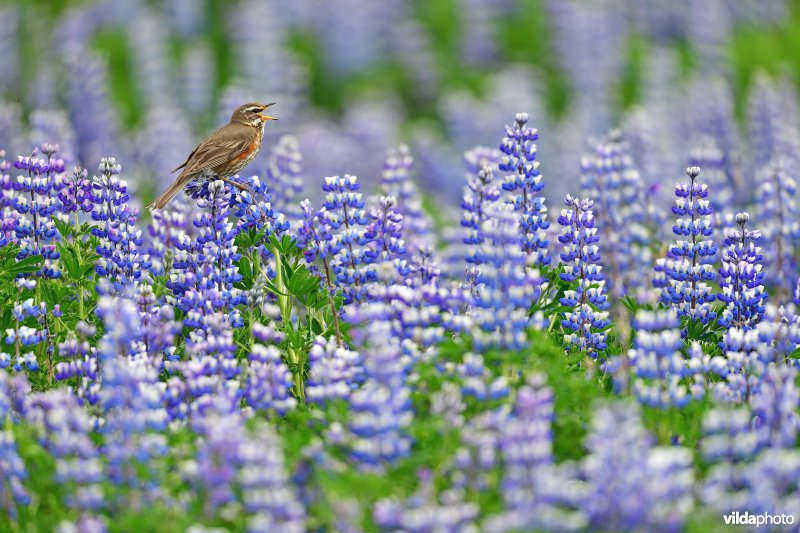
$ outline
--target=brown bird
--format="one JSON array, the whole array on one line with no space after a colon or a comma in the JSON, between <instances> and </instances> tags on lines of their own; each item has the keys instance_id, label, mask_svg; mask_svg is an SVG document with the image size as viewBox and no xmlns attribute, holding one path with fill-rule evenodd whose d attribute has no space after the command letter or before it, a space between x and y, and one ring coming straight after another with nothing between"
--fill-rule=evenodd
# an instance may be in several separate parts
<instances>
[{"instance_id":1,"label":"brown bird","mask_svg":"<svg viewBox=\"0 0 800 533\"><path fill-rule=\"evenodd\" d=\"M235 110L228 124L216 130L195 148L184 163L174 169L172 173L180 169L184 169L171 186L146 207L161 209L194 179L221 179L241 189L247 189L243 185L230 179L246 167L255 159L262 145L264 125L266 121L278 119L261 113L273 104L248 103L241 106Z\"/></svg>"}]
</instances>

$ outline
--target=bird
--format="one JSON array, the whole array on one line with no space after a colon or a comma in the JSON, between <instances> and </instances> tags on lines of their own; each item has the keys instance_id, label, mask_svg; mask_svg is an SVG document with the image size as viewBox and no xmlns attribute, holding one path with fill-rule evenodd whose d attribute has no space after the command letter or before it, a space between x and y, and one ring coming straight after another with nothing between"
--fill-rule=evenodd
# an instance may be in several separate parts
<instances>
[{"instance_id":1,"label":"bird","mask_svg":"<svg viewBox=\"0 0 800 533\"><path fill-rule=\"evenodd\" d=\"M164 207L194 179L220 179L245 191L247 187L230 179L246 167L254 160L261 148L264 128L267 121L279 119L262 113L273 104L248 103L240 106L233 113L229 123L218 129L197 145L184 162L170 172L173 173L183 169L171 186L148 205L147 208L160 209Z\"/></svg>"}]
</instances>

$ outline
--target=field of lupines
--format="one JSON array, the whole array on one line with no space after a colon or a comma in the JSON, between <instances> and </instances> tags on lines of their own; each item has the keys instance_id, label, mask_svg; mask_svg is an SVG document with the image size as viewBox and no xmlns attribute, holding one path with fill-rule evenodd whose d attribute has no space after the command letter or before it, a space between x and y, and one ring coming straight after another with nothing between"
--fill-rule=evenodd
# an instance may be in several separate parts
<instances>
[{"instance_id":1,"label":"field of lupines","mask_svg":"<svg viewBox=\"0 0 800 533\"><path fill-rule=\"evenodd\" d=\"M800 166L800 111L792 79L758 72L742 92L723 58L740 33L754 41L797 10L781 1L748 3L720 0L649 5L613 0L544 2L553 50L572 96L558 105L559 76L546 91L536 86L549 64L511 64L521 30L496 38L496 25L525 15L526 2L455 0L460 16L458 39L428 31L432 9L392 2L359 10L356 0L236 3L223 30L199 1L107 2L81 4L37 23L35 4L0 11L0 47L9 58L0 109L0 374L0 529L12 531L614 531L724 531L728 513L775 516L775 530L797 529L800 518L800 271L800 204L795 185ZM261 156L238 177L242 191L222 181L195 182L163 210L141 210L199 138L250 99L278 101ZM417 93L350 99L342 95L394 60ZM618 105L627 42L645 37L650 44L644 75L626 90L640 93L632 107ZM111 102L119 33L125 35L124 55L138 74L122 107ZM318 32L322 67L308 71L283 46L307 47L305 32ZM306 76L338 93L328 105L348 108L340 121L316 115L326 99L301 88ZM52 41L19 42L24 27L49 21ZM446 84L469 81L477 71L488 88L482 99ZM235 82L220 89L210 66L233 62ZM212 61L221 43L234 49L227 61ZM688 67L679 67L675 47L690 48ZM436 62L441 55L464 70L457 75ZM453 39L444 52L426 38ZM132 124L124 109L132 101L139 107ZM113 52L107 69L97 49Z\"/></svg>"}]
</instances>

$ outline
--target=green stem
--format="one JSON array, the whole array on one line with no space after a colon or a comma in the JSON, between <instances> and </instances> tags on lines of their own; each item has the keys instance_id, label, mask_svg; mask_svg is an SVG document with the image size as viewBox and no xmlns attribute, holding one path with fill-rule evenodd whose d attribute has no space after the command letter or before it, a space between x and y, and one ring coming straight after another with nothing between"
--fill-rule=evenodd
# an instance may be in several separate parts
<instances>
[{"instance_id":1,"label":"green stem","mask_svg":"<svg viewBox=\"0 0 800 533\"><path fill-rule=\"evenodd\" d=\"M275 281L278 291L277 297L280 310L284 325L289 326L291 323L291 301L290 297L287 293L285 282L283 275L282 257L279 251L273 248L272 251L275 258L276 265L275 270L276 274Z\"/></svg>"}]
</instances>

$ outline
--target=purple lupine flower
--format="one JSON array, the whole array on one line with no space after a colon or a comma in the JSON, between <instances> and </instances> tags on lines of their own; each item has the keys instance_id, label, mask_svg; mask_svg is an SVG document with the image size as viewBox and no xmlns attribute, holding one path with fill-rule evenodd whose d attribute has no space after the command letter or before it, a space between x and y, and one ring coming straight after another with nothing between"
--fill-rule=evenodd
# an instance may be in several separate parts
<instances>
[{"instance_id":1,"label":"purple lupine flower","mask_svg":"<svg viewBox=\"0 0 800 533\"><path fill-rule=\"evenodd\" d=\"M361 195L358 191L361 187L355 176L346 175L342 178L338 176L326 177L323 189L326 193L324 206L327 211L329 225L337 231L340 248L331 261L331 267L337 287L342 291L345 305L360 302L368 297L368 286L378 280L376 270L371 264L373 259L367 246L370 241L364 228L368 221Z\"/></svg>"},{"instance_id":2,"label":"purple lupine flower","mask_svg":"<svg viewBox=\"0 0 800 533\"><path fill-rule=\"evenodd\" d=\"M681 337L680 326L677 312L673 309L652 311L640 310L634 320L635 336L634 347L630 352L629 359L634 376L633 391L640 403L648 406L665 409L671 406L683 407L692 399L684 380L690 372L687 362L681 353L684 343Z\"/></svg>"},{"instance_id":3,"label":"purple lupine flower","mask_svg":"<svg viewBox=\"0 0 800 533\"><path fill-rule=\"evenodd\" d=\"M187 316L183 323L191 322L192 329L186 341L186 359L175 364L184 378L184 386L175 388L186 395L182 398L193 412L203 410L216 394L234 386L238 387L238 382L233 380L242 372L236 357L232 321L230 316L218 311L201 313L192 311Z\"/></svg>"},{"instance_id":4,"label":"purple lupine flower","mask_svg":"<svg viewBox=\"0 0 800 533\"><path fill-rule=\"evenodd\" d=\"M536 159L536 146L535 142L538 138L537 130L528 126L528 113L517 113L514 126L506 126L506 135L501 143L500 148L504 155L498 167L500 171L507 173L502 188L511 193L510 203L519 215L519 227L521 234L520 244L523 251L530 258L530 262L544 266L550 264L550 258L547 254L548 241L545 232L549 225L544 197L539 195L544 186Z\"/></svg>"},{"instance_id":5,"label":"purple lupine flower","mask_svg":"<svg viewBox=\"0 0 800 533\"><path fill-rule=\"evenodd\" d=\"M127 186L127 182L119 177L121 167L113 157L105 157L100 160L99 168L99 175L93 176L91 192L89 198L94 205L91 215L92 219L97 222L113 222L119 218L119 212L126 208L129 197ZM100 227L93 229L93 234L99 237L105 237Z\"/></svg>"},{"instance_id":6,"label":"purple lupine flower","mask_svg":"<svg viewBox=\"0 0 800 533\"><path fill-rule=\"evenodd\" d=\"M736 214L735 220L740 229L729 230L726 235L725 243L727 247L722 258L722 265L719 270L721 292L717 298L727 305L719 319L720 325L750 328L760 321L764 313L764 305L767 298L767 293L763 286L764 274L761 263L763 259L760 248L753 243L761 237L760 231L745 229L750 217L747 212Z\"/></svg>"},{"instance_id":7,"label":"purple lupine flower","mask_svg":"<svg viewBox=\"0 0 800 533\"><path fill-rule=\"evenodd\" d=\"M95 267L95 271L99 278L97 288L98 294L121 294L129 287L135 287L142 281L142 273L151 266L148 255L140 253L143 242L140 229L135 229L135 224L138 217L138 209L131 209L126 205L118 210L115 217L104 222L103 229L94 228L92 233L102 238L95 250L99 254Z\"/></svg>"},{"instance_id":8,"label":"purple lupine flower","mask_svg":"<svg viewBox=\"0 0 800 533\"><path fill-rule=\"evenodd\" d=\"M250 189L238 191L234 197L232 203L234 214L240 220L236 231L241 231L253 228L266 231L267 235L272 234L279 236L289 230L289 223L283 214L272 208L272 194L256 175L242 182Z\"/></svg>"},{"instance_id":9,"label":"purple lupine flower","mask_svg":"<svg viewBox=\"0 0 800 533\"><path fill-rule=\"evenodd\" d=\"M663 531L680 531L692 507L692 458L689 450L677 447L652 447L652 437L643 429L637 404L617 403L604 406L595 411L586 445L589 453L582 461L582 472L587 482L581 507L586 514L592 530L616 531L640 529Z\"/></svg>"},{"instance_id":10,"label":"purple lupine flower","mask_svg":"<svg viewBox=\"0 0 800 533\"><path fill-rule=\"evenodd\" d=\"M778 301L782 303L788 295L798 274L796 252L800 244L800 207L796 198L796 183L788 162L784 160L776 160L761 171L757 195L758 215L763 241L773 252L766 257L769 276L776 284Z\"/></svg>"},{"instance_id":11,"label":"purple lupine flower","mask_svg":"<svg viewBox=\"0 0 800 533\"><path fill-rule=\"evenodd\" d=\"M484 238L479 250L483 260L476 278L478 296L472 299L472 317L477 327L474 332L477 346L496 346L518 349L527 345L526 329L532 323L527 313L533 302L537 300L541 292L541 283L528 268L528 259L519 243L521 236L518 219L512 206L507 204L496 205L481 228Z\"/></svg>"},{"instance_id":12,"label":"purple lupine flower","mask_svg":"<svg viewBox=\"0 0 800 533\"><path fill-rule=\"evenodd\" d=\"M464 425L464 412L467 406L463 399L461 388L455 383L446 380L442 385L440 390L432 394L430 400L430 412L432 416L441 418L448 427L457 428L462 428Z\"/></svg>"},{"instance_id":13,"label":"purple lupine flower","mask_svg":"<svg viewBox=\"0 0 800 533\"><path fill-rule=\"evenodd\" d=\"M402 214L397 211L397 200L392 196L381 196L378 200L377 205L371 208L368 213L370 220L365 229L365 238L369 241L370 251L368 260L379 265L385 265L390 268L390 272L383 276L390 282L396 282L408 275L410 270L404 258L408 252L403 239L404 221ZM382 272L378 271L379 277Z\"/></svg>"},{"instance_id":14,"label":"purple lupine flower","mask_svg":"<svg viewBox=\"0 0 800 533\"><path fill-rule=\"evenodd\" d=\"M731 326L727 329L720 344L725 358L713 359L712 371L721 377L724 381L712 383L713 392L717 399L730 402L749 402L753 394L760 388L768 365L776 360L776 352L772 345L777 333L777 325L769 322L762 322L751 328Z\"/></svg>"},{"instance_id":15,"label":"purple lupine flower","mask_svg":"<svg viewBox=\"0 0 800 533\"><path fill-rule=\"evenodd\" d=\"M92 183L88 178L88 174L87 170L76 166L63 179L64 186L59 192L58 197L61 203L60 209L63 214L78 213L78 212L89 213L93 212L93 204L91 199Z\"/></svg>"},{"instance_id":16,"label":"purple lupine flower","mask_svg":"<svg viewBox=\"0 0 800 533\"><path fill-rule=\"evenodd\" d=\"M494 182L494 175L491 166L484 165L468 180L461 206L463 210L461 226L466 228L466 235L463 239L469 250L465 258L466 262L473 265L480 265L485 261L480 252L480 245L486 240L481 232L484 224L489 218L494 207L500 198L500 190Z\"/></svg>"},{"instance_id":17,"label":"purple lupine flower","mask_svg":"<svg viewBox=\"0 0 800 533\"><path fill-rule=\"evenodd\" d=\"M403 219L404 237L412 256L418 254L420 249L430 245L430 226L427 216L423 210L420 194L416 184L410 176L413 160L408 146L403 144L395 148L388 149L383 169L381 181L381 189L385 195L394 197L397 203L397 210Z\"/></svg>"},{"instance_id":18,"label":"purple lupine flower","mask_svg":"<svg viewBox=\"0 0 800 533\"><path fill-rule=\"evenodd\" d=\"M133 346L134 353L133 357L146 359L159 372L165 370L165 361L174 361L178 359L177 348L175 340L182 328L182 321L176 321L174 308L169 304L156 305L156 297L152 285L146 284L141 284L136 292L136 302L140 316L142 336Z\"/></svg>"},{"instance_id":19,"label":"purple lupine flower","mask_svg":"<svg viewBox=\"0 0 800 533\"><path fill-rule=\"evenodd\" d=\"M417 474L420 479L419 486L415 493L403 502L392 498L379 500L374 506L372 514L376 523L382 530L405 531L412 533L424 533L434 531L468 531L475 526L479 513L479 507L473 502L466 502L462 491L455 489L445 490L437 495L431 471L422 471Z\"/></svg>"},{"instance_id":20,"label":"purple lupine flower","mask_svg":"<svg viewBox=\"0 0 800 533\"><path fill-rule=\"evenodd\" d=\"M100 314L105 322L106 333L98 344L98 356L101 362L101 386L99 403L105 418L101 429L105 437L103 451L107 459L107 478L114 484L127 487L142 494L145 500L156 497L157 482L153 460L167 452L166 437L162 432L166 425L167 414L161 403L162 395L156 370L143 362L129 359L132 344L140 334L139 310L132 301L120 298L102 297L99 303ZM126 503L133 504L135 497L131 494L131 499Z\"/></svg>"},{"instance_id":21,"label":"purple lupine flower","mask_svg":"<svg viewBox=\"0 0 800 533\"><path fill-rule=\"evenodd\" d=\"M710 304L715 298L708 284L716 279L713 265L718 247L713 241L712 209L708 202L708 186L695 181L701 172L699 167L689 167L686 171L689 181L677 184L675 189L676 203L671 210L679 217L671 230L679 238L669 249L668 257L665 264L667 278L661 292L661 302L676 309L679 316L687 316L705 324L716 317L716 313L711 310Z\"/></svg>"},{"instance_id":22,"label":"purple lupine flower","mask_svg":"<svg viewBox=\"0 0 800 533\"><path fill-rule=\"evenodd\" d=\"M101 483L104 479L102 462L91 435L93 424L88 412L80 407L74 395L67 391L60 389L37 394L31 399L31 409L27 419L42 431L46 448L55 460L55 481L64 488L66 493L64 503L70 508L83 513L96 512L104 507L105 501Z\"/></svg>"},{"instance_id":23,"label":"purple lupine flower","mask_svg":"<svg viewBox=\"0 0 800 533\"><path fill-rule=\"evenodd\" d=\"M557 221L566 229L557 239L564 245L564 251L560 255L564 271L559 275L562 280L571 284L578 282L574 290L571 285L560 300L561 305L572 309L563 313L561 324L565 332L564 339L565 349L569 352L574 350L585 353L594 359L607 348L604 331L610 323L607 310L609 306L605 292L605 277L599 264L600 256L598 245L599 239L592 209L593 204L591 200L574 198L567 194L564 208Z\"/></svg>"},{"instance_id":24,"label":"purple lupine flower","mask_svg":"<svg viewBox=\"0 0 800 533\"><path fill-rule=\"evenodd\" d=\"M283 361L280 353L276 347L259 344L253 344L248 359L249 363L246 369L244 379L244 398L248 405L257 411L268 411L272 410L280 416L297 406L297 400L291 394L293 383L293 377L291 371Z\"/></svg>"},{"instance_id":25,"label":"purple lupine flower","mask_svg":"<svg viewBox=\"0 0 800 533\"><path fill-rule=\"evenodd\" d=\"M183 466L183 474L196 490L202 502L203 515L208 519L213 518L224 507L236 501L235 486L237 475L241 466L240 447L245 440L244 419L230 397L223 394L213 394L209 399L209 404L202 414L197 414L192 420L192 427L197 435L197 450L193 459Z\"/></svg>"},{"instance_id":26,"label":"purple lupine flower","mask_svg":"<svg viewBox=\"0 0 800 533\"><path fill-rule=\"evenodd\" d=\"M283 135L271 150L267 162L267 168L265 180L269 187L272 195L272 203L277 210L285 214L291 220L299 219L303 214L298 207L298 200L302 198L303 188L303 159L297 139L290 135Z\"/></svg>"},{"instance_id":27,"label":"purple lupine flower","mask_svg":"<svg viewBox=\"0 0 800 533\"><path fill-rule=\"evenodd\" d=\"M485 491L493 484L493 480L500 458L501 432L510 415L510 405L505 404L494 410L484 411L477 416L468 420L461 432L461 446L457 449L454 457L452 477L455 485L465 490Z\"/></svg>"},{"instance_id":28,"label":"purple lupine flower","mask_svg":"<svg viewBox=\"0 0 800 533\"><path fill-rule=\"evenodd\" d=\"M86 393L91 384L96 382L99 368L95 346L91 346L87 338L95 334L96 328L84 322L79 322L75 330L68 333L64 341L58 345L58 354L60 359L55 368L55 376L57 380L66 380L72 378L76 378L79 384L79 397L82 401L87 397Z\"/></svg>"},{"instance_id":29,"label":"purple lupine flower","mask_svg":"<svg viewBox=\"0 0 800 533\"><path fill-rule=\"evenodd\" d=\"M19 156L13 166L26 174L17 176L10 183L13 194L10 203L18 215L14 223L14 231L20 250L17 255L18 260L37 255L44 258L43 265L37 275L47 278L58 278L61 274L56 263L60 256L54 243L57 233L52 217L59 209L58 192L63 185L62 180L64 171L63 160L51 158L54 152L47 153L47 159L38 157L38 149L29 157Z\"/></svg>"},{"instance_id":30,"label":"purple lupine flower","mask_svg":"<svg viewBox=\"0 0 800 533\"><path fill-rule=\"evenodd\" d=\"M594 146L593 150L581 158L581 184L586 197L593 199L597 209L596 216L602 237L597 244L600 252L607 264L609 291L614 301L628 294L635 297L644 287L643 274L652 262L650 246L652 218L649 212L642 179L630 153L630 147L619 130L612 130Z\"/></svg>"},{"instance_id":31,"label":"purple lupine flower","mask_svg":"<svg viewBox=\"0 0 800 533\"><path fill-rule=\"evenodd\" d=\"M388 324L381 322L369 324L370 351L364 358L366 380L362 387L352 393L350 399L350 418L344 441L351 456L362 470L382 471L389 465L410 454L412 441L406 430L413 417L410 402L410 391L406 383L407 364L398 341L391 335Z\"/></svg>"},{"instance_id":32,"label":"purple lupine flower","mask_svg":"<svg viewBox=\"0 0 800 533\"><path fill-rule=\"evenodd\" d=\"M184 234L176 244L177 249L173 262L173 272L167 286L176 298L176 306L186 313L185 325L194 328L203 328L203 316L220 312L227 312L240 303L244 302L247 298L233 285L242 279L235 262L241 257L233 243L238 230L228 220L230 193L224 181L216 180L210 183L196 184L194 188L190 187L192 196L198 197L198 206L203 210L192 223L200 230L195 241Z\"/></svg>"},{"instance_id":33,"label":"purple lupine flower","mask_svg":"<svg viewBox=\"0 0 800 533\"><path fill-rule=\"evenodd\" d=\"M472 397L481 402L493 399L506 398L509 394L509 387L507 378L503 376L491 380L492 375L490 370L485 367L483 355L468 352L463 355L463 361L457 367L457 372L462 382L461 392L466 397Z\"/></svg>"},{"instance_id":34,"label":"purple lupine flower","mask_svg":"<svg viewBox=\"0 0 800 533\"><path fill-rule=\"evenodd\" d=\"M754 431L758 434L759 440L762 446L778 448L789 448L793 447L800 432L800 416L797 411L800 401L800 390L797 385L798 369L782 364L774 364L767 367L763 383L751 400L754 417Z\"/></svg>"},{"instance_id":35,"label":"purple lupine flower","mask_svg":"<svg viewBox=\"0 0 800 533\"><path fill-rule=\"evenodd\" d=\"M241 466L237 477L242 493L242 500L248 516L248 531L253 533L272 530L290 533L300 533L306 531L306 514L304 506L286 470L281 442L270 425L261 423L250 436L245 438L239 445L239 459Z\"/></svg>"},{"instance_id":36,"label":"purple lupine flower","mask_svg":"<svg viewBox=\"0 0 800 533\"><path fill-rule=\"evenodd\" d=\"M773 520L782 518L783 525L789 525L788 515L784 514L787 509L794 509L798 500L798 492L797 481L800 477L800 452L795 448L769 448L760 452L753 462L745 467L744 482L747 486L746 499L737 510L745 509L754 515L768 514L774 516ZM772 523L780 528L779 522L775 521Z\"/></svg>"},{"instance_id":37,"label":"purple lupine flower","mask_svg":"<svg viewBox=\"0 0 800 533\"><path fill-rule=\"evenodd\" d=\"M568 473L555 465L552 449L553 391L546 385L545 376L535 373L527 379L526 383L518 390L511 415L500 428L500 447L504 461L503 475L500 486L505 504L505 512L492 518L485 524L488 531L510 531L537 528L552 529L575 529L586 524L580 513L571 510L579 499L570 489Z\"/></svg>"},{"instance_id":38,"label":"purple lupine flower","mask_svg":"<svg viewBox=\"0 0 800 533\"><path fill-rule=\"evenodd\" d=\"M17 515L17 506L27 505L30 501L30 497L23 483L27 478L27 473L24 461L18 454L17 447L13 432L6 425L6 421L10 418L13 405L10 380L6 372L0 372L0 419L3 423L0 432L0 456L4 458L0 463L0 468L4 482L0 484L0 504L10 519L15 520Z\"/></svg>"},{"instance_id":39,"label":"purple lupine flower","mask_svg":"<svg viewBox=\"0 0 800 533\"><path fill-rule=\"evenodd\" d=\"M163 209L151 211L152 221L148 226L149 240L148 255L151 260L151 272L155 275L165 275L170 279L176 253L177 243L193 240L196 228L189 221L193 218L192 214L196 209L181 197L177 197Z\"/></svg>"},{"instance_id":40,"label":"purple lupine flower","mask_svg":"<svg viewBox=\"0 0 800 533\"><path fill-rule=\"evenodd\" d=\"M751 430L751 415L748 408L717 407L706 413L703 419L703 434L700 450L702 458L711 465L698 489L698 497L704 506L717 512L725 513L746 508L746 495L743 490L747 484L744 466L757 453L759 446L757 434Z\"/></svg>"},{"instance_id":41,"label":"purple lupine flower","mask_svg":"<svg viewBox=\"0 0 800 533\"><path fill-rule=\"evenodd\" d=\"M309 351L309 371L305 386L305 396L309 402L323 404L329 401L339 399L349 399L352 393L362 381L363 371L363 362L360 353L337 345L333 339L327 339L317 336Z\"/></svg>"}]
</instances>

